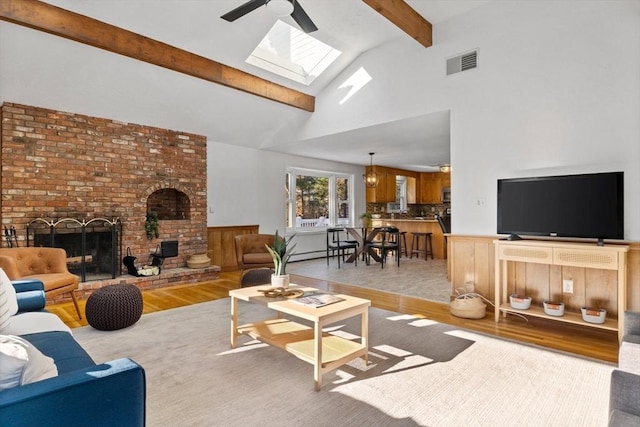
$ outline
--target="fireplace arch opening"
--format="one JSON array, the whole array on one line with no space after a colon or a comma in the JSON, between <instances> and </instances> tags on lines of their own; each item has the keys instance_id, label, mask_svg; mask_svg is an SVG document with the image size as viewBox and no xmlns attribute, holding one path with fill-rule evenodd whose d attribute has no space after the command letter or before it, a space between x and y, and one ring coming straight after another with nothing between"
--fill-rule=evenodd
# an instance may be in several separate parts
<instances>
[{"instance_id":1,"label":"fireplace arch opening","mask_svg":"<svg viewBox=\"0 0 640 427\"><path fill-rule=\"evenodd\" d=\"M154 212L158 215L158 220L190 220L190 200L187 194L176 189L168 188L156 190L147 197L147 212Z\"/></svg>"}]
</instances>

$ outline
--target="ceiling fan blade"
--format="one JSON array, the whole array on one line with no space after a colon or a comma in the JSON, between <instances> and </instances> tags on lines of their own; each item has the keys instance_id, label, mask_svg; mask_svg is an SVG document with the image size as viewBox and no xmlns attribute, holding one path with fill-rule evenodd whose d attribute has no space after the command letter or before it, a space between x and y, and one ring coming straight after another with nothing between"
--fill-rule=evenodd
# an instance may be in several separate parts
<instances>
[{"instance_id":1,"label":"ceiling fan blade","mask_svg":"<svg viewBox=\"0 0 640 427\"><path fill-rule=\"evenodd\" d=\"M222 19L232 22L239 18L264 5L267 3L267 0L251 0L221 16Z\"/></svg>"},{"instance_id":2,"label":"ceiling fan blade","mask_svg":"<svg viewBox=\"0 0 640 427\"><path fill-rule=\"evenodd\" d=\"M291 16L295 21L302 29L305 33L309 33L318 30L318 29L307 14L299 4L298 1L293 1L294 9Z\"/></svg>"}]
</instances>

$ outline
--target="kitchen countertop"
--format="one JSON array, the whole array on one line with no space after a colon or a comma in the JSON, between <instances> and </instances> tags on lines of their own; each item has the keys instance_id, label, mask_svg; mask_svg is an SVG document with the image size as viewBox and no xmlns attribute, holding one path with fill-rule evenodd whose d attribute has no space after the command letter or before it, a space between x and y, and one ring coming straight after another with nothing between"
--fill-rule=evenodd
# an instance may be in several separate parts
<instances>
[{"instance_id":1,"label":"kitchen countertop","mask_svg":"<svg viewBox=\"0 0 640 427\"><path fill-rule=\"evenodd\" d=\"M432 237L432 246L434 258L441 259L446 258L445 242L441 227L436 219L417 219L418 217L407 217L403 218L388 218L372 219L372 226L377 227L388 225L394 225L406 233L406 244L413 246L413 233L431 233Z\"/></svg>"}]
</instances>

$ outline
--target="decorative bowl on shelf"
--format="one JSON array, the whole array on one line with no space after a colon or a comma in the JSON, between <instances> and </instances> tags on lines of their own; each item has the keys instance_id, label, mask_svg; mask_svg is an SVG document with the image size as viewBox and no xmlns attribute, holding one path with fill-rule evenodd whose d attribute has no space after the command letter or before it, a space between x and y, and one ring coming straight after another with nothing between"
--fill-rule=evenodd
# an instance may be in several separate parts
<instances>
[{"instance_id":1,"label":"decorative bowl on shelf","mask_svg":"<svg viewBox=\"0 0 640 427\"><path fill-rule=\"evenodd\" d=\"M601 324L605 322L606 318L606 309L593 308L585 307L581 307L582 316L583 320L590 323Z\"/></svg>"},{"instance_id":2,"label":"decorative bowl on shelf","mask_svg":"<svg viewBox=\"0 0 640 427\"><path fill-rule=\"evenodd\" d=\"M564 307L565 307L563 302L543 301L543 307L545 314L555 316L563 316L564 314Z\"/></svg>"},{"instance_id":3,"label":"decorative bowl on shelf","mask_svg":"<svg viewBox=\"0 0 640 427\"><path fill-rule=\"evenodd\" d=\"M532 298L529 296L524 296L516 294L511 294L509 298L510 302L510 306L515 309L525 310L529 309L531 304Z\"/></svg>"},{"instance_id":4,"label":"decorative bowl on shelf","mask_svg":"<svg viewBox=\"0 0 640 427\"><path fill-rule=\"evenodd\" d=\"M372 219L379 219L381 218L381 214L373 214L371 215Z\"/></svg>"}]
</instances>

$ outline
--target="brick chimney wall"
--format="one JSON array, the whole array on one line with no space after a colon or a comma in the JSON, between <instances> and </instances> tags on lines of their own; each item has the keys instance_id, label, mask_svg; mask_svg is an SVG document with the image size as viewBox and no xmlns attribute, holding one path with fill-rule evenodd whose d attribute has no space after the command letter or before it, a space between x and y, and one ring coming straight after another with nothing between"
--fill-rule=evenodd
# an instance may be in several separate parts
<instances>
[{"instance_id":1,"label":"brick chimney wall","mask_svg":"<svg viewBox=\"0 0 640 427\"><path fill-rule=\"evenodd\" d=\"M1 108L1 143L2 163L0 189L1 193L1 222L3 226L15 226L21 246L26 246L26 225L35 218L53 220L64 218L89 219L98 217L111 219L118 216L123 224L122 239L122 251L129 247L142 263L146 262L148 253L155 251L156 245L165 240L179 240L179 257L166 259L164 268L184 267L189 256L196 253L206 253L206 137L193 134L11 103L4 103ZM147 207L147 199L154 191L173 188L189 197L189 212L184 213L184 219L160 220L160 238L148 240L144 229Z\"/></svg>"}]
</instances>

